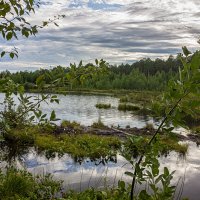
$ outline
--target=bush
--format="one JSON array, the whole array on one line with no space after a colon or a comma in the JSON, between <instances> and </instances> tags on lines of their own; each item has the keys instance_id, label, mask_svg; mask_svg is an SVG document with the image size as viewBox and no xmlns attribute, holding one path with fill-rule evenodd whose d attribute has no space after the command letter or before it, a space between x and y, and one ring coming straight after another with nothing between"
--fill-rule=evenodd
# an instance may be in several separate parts
<instances>
[{"instance_id":1,"label":"bush","mask_svg":"<svg viewBox=\"0 0 200 200\"><path fill-rule=\"evenodd\" d=\"M54 181L50 175L33 177L33 175L32 175L26 171L14 169L15 168L10 168L4 173L0 172L0 199L2 200L13 199L33 199L31 200L41 199L45 200L52 199L57 193L61 191L61 181Z\"/></svg>"}]
</instances>

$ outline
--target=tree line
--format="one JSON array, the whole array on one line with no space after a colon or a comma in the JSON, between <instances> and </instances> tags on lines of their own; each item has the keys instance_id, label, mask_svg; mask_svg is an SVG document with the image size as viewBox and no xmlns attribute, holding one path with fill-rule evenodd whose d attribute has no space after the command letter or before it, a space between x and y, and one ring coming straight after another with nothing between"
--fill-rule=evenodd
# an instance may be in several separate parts
<instances>
[{"instance_id":1,"label":"tree line","mask_svg":"<svg viewBox=\"0 0 200 200\"><path fill-rule=\"evenodd\" d=\"M49 69L42 69L34 71L21 71L13 73L8 71L4 71L0 73L0 78L4 78L8 77L12 79L15 83L23 84L26 90L37 88L36 83L38 79L41 79L44 87L51 86L53 82L57 87L64 87L67 89L76 89L80 88L85 89L116 89L139 90L164 90L169 80L177 77L179 69L182 65L178 57L169 56L167 60L158 59L152 60L150 58L142 59L138 61L131 64L109 65L108 63L104 66L104 70L99 73L96 71L101 67L96 64L89 63L84 66L81 61L78 66L71 64L70 67L65 67L59 66ZM93 71L93 76L87 75L89 71ZM105 64L105 61L102 62Z\"/></svg>"}]
</instances>

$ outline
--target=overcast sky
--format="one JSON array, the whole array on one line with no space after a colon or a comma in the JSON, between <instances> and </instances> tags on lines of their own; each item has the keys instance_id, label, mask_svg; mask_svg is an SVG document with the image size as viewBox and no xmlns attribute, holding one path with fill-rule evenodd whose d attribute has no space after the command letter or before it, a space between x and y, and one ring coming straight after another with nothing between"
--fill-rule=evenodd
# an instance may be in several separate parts
<instances>
[{"instance_id":1,"label":"overcast sky","mask_svg":"<svg viewBox=\"0 0 200 200\"><path fill-rule=\"evenodd\" d=\"M5 58L0 64L0 70L10 69L11 70L34 70L34 69L60 65L64 66L68 66L70 62L78 62L82 59L85 63L93 62L95 58L100 59L102 58L111 63L133 62L142 58L149 57L153 59L158 57L161 58L167 58L170 54L175 55L180 52L182 46L187 46L193 50L198 48L197 40L200 35L200 5L199 0L192 0L188 1L180 0L48 0L42 0L41 6L31 18L30 21L37 24L58 14L64 14L67 16L58 22L59 27L54 26L50 26L40 31L36 37L20 38L17 42L16 40L5 42L0 37L0 49L12 46L19 48L19 58L12 61Z\"/></svg>"}]
</instances>

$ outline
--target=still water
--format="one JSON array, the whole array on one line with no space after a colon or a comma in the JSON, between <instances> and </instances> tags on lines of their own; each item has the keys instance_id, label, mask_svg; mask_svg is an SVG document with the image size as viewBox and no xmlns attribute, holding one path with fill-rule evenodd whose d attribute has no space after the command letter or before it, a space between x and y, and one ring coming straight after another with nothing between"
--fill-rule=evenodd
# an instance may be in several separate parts
<instances>
[{"instance_id":1,"label":"still water","mask_svg":"<svg viewBox=\"0 0 200 200\"><path fill-rule=\"evenodd\" d=\"M114 126L126 127L128 125L131 127L136 127L141 128L145 126L147 122L149 123L153 123L153 119L149 117L145 116L136 116L130 112L118 111L117 107L119 103L119 99L114 97L107 96L89 95L57 95L61 103L52 103L48 104L44 103L41 104L41 108L44 113L50 114L52 110L55 110L57 118L62 119L57 123L59 123L63 120L75 121L87 126L99 120L101 120L105 125ZM111 109L98 109L94 106L98 103L102 103L111 104ZM0 93L0 102L2 102L4 98L4 94ZM3 105L0 105L0 110L3 109ZM17 98L15 95L15 100L17 103ZM35 94L27 94L30 95L37 95Z\"/></svg>"},{"instance_id":2,"label":"still water","mask_svg":"<svg viewBox=\"0 0 200 200\"><path fill-rule=\"evenodd\" d=\"M14 160L19 167L24 167L33 174L42 174L51 173L57 179L64 180L64 185L65 189L83 190L91 186L100 188L105 186L109 186L111 187L116 185L118 180L122 179L129 183L131 178L124 175L124 171L131 170L130 164L119 154L107 162L99 160L93 161L89 159L85 159L81 164L66 154L60 158L57 154L54 158L47 157L43 154L37 154L35 150L31 148L32 149L19 150L20 154L15 154L15 149L10 155L14 154ZM117 108L119 101L117 98L104 96L66 95L58 95L61 104L42 104L42 110L46 113L50 113L53 108L55 110L58 118L73 121L77 121L84 125L89 125L100 120L107 125L111 126L112 125L124 127L128 125L140 128L144 126L148 122L153 122L152 118L135 116L132 112L128 112L118 111ZM165 165L170 169L170 171L176 170L173 181L176 185L178 182L178 192L182 183L183 189L182 197L187 197L192 200L200 200L200 149L196 145L196 144L190 141L186 141L189 146L188 152L185 158L181 158L175 152L171 152L169 156L160 158L161 171ZM95 103L110 103L113 108L106 110L102 109L100 110L95 108ZM1 167L7 164L7 162L1 162ZM3 100L3 94L0 94L0 100ZM8 155L2 155L10 159ZM1 105L0 109L2 109L4 105ZM2 154L5 154L5 149Z\"/></svg>"},{"instance_id":3,"label":"still water","mask_svg":"<svg viewBox=\"0 0 200 200\"><path fill-rule=\"evenodd\" d=\"M4 158L8 159L14 163L20 168L24 168L35 175L41 174L40 175L51 173L55 179L64 181L63 184L65 190L72 189L77 191L81 191L90 187L100 188L107 187L113 187L117 185L118 180L123 180L130 184L131 178L123 174L127 171L132 171L131 166L125 159L124 157L119 154L115 157L107 160L109 161L105 161L100 160L92 161L89 159L85 159L80 163L73 159L70 155L66 154L61 157L57 155L51 158L46 156L44 152L38 154L33 148L29 148L31 149L20 150L18 154L10 148L11 152L7 151L7 153L3 148L3 153L0 151L3 156L4 153ZM168 167L171 172L175 170L174 178L172 184L177 185L178 184L176 195L178 195L181 187L183 187L182 197L186 197L192 200L199 200L200 192L200 161L199 157L200 153L200 149L195 143L190 141L185 141L189 146L188 152L185 158L181 157L175 152L171 152L167 157L163 157L159 158L160 162L160 170L162 171L164 167ZM3 168L8 164L8 160L7 162L0 162L0 166ZM12 158L8 157L12 155Z\"/></svg>"}]
</instances>

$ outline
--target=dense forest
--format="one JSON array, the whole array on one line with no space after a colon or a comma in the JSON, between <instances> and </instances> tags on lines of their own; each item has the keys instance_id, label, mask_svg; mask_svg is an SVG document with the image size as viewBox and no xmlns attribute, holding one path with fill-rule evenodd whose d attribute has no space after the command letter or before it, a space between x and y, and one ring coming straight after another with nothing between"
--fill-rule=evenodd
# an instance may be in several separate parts
<instances>
[{"instance_id":1,"label":"dense forest","mask_svg":"<svg viewBox=\"0 0 200 200\"><path fill-rule=\"evenodd\" d=\"M181 63L178 57L168 56L170 57L166 60L159 59L153 60L149 58L143 59L134 63L130 64L111 65L107 64L107 68L106 72L102 73L98 73L98 75L92 77L88 76L84 81L81 81L81 77L76 73L71 73L72 69L75 65L71 65L70 67L66 67L58 66L54 68L50 69L42 69L34 71L22 71L14 73L10 73L9 71L5 71L0 73L0 78L7 77L11 78L15 83L23 84L26 90L32 89L36 88L36 81L38 77L42 77L44 87L48 87L53 81L55 86L56 80L63 80L61 81L57 81L57 87L64 87L67 89L75 89L79 88L90 89L116 89L139 90L161 90L165 89L168 81L173 78L176 78L180 66L181 68ZM88 64L75 67L76 71L81 67L86 69L92 66L94 68L99 68L92 63L88 63ZM74 78L68 76L68 74L73 74Z\"/></svg>"}]
</instances>

